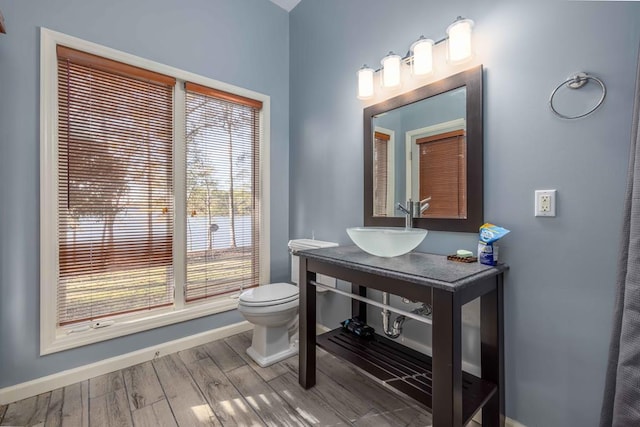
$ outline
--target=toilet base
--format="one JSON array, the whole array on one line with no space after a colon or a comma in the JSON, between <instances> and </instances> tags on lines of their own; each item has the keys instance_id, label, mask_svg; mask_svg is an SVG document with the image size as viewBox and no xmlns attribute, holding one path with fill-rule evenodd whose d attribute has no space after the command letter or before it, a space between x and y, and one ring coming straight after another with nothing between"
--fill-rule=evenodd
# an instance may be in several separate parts
<instances>
[{"instance_id":1,"label":"toilet base","mask_svg":"<svg viewBox=\"0 0 640 427\"><path fill-rule=\"evenodd\" d=\"M259 366L264 368L293 356L298 354L298 347L297 343L292 343L288 349L284 351L271 355L267 357L262 356L251 347L247 348L246 352Z\"/></svg>"},{"instance_id":2,"label":"toilet base","mask_svg":"<svg viewBox=\"0 0 640 427\"><path fill-rule=\"evenodd\" d=\"M261 367L266 367L290 357L298 353L298 344L297 333L289 339L288 329L287 325L276 327L267 327L255 324L253 333L252 344L245 352Z\"/></svg>"}]
</instances>

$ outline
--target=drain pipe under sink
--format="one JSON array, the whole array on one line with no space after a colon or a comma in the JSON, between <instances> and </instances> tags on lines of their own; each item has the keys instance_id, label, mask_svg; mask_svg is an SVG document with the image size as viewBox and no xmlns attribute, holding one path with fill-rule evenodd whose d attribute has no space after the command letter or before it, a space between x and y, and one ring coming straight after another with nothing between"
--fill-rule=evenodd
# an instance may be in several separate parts
<instances>
[{"instance_id":1,"label":"drain pipe under sink","mask_svg":"<svg viewBox=\"0 0 640 427\"><path fill-rule=\"evenodd\" d=\"M399 315L394 321L390 330L389 326L390 316L390 311L384 308L381 313L384 334L390 338L397 339L402 333L402 329L404 322L408 319L403 315ZM432 311L432 306L423 303L421 306L411 311L412 313L427 317L431 315ZM385 305L389 305L389 294L386 292L382 292L382 303Z\"/></svg>"}]
</instances>

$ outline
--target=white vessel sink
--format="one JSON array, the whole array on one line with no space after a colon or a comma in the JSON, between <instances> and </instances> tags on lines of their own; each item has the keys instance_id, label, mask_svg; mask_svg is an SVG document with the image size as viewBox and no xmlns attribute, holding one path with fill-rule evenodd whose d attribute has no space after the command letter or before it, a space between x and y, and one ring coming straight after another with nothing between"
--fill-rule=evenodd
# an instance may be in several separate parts
<instances>
[{"instance_id":1,"label":"white vessel sink","mask_svg":"<svg viewBox=\"0 0 640 427\"><path fill-rule=\"evenodd\" d=\"M427 230L415 228L389 227L354 227L347 228L347 232L352 241L361 249L370 254L383 257L393 257L402 255L407 253L415 248L423 241L427 234Z\"/></svg>"}]
</instances>

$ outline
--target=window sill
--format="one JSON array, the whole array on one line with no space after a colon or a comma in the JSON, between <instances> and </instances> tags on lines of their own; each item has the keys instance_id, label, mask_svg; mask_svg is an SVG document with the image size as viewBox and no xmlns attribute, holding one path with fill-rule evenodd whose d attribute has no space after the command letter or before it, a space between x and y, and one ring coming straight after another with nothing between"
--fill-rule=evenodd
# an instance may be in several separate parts
<instances>
[{"instance_id":1,"label":"window sill","mask_svg":"<svg viewBox=\"0 0 640 427\"><path fill-rule=\"evenodd\" d=\"M216 300L195 304L179 310L169 309L155 312L151 314L147 313L134 317L130 316L103 320L116 321L109 326L68 333L69 329L59 327L53 340L42 345L40 355L45 355L103 341L189 320L236 309L238 304L238 299L229 296Z\"/></svg>"}]
</instances>

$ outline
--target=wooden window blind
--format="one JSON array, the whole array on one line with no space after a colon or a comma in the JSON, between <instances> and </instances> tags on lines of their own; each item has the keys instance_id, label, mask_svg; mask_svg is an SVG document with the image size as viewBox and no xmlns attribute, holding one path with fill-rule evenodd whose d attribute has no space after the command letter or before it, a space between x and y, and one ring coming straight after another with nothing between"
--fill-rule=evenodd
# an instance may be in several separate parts
<instances>
[{"instance_id":1,"label":"wooden window blind","mask_svg":"<svg viewBox=\"0 0 640 427\"><path fill-rule=\"evenodd\" d=\"M58 70L58 290L57 295L58 325L62 325L173 304L173 154L173 78L61 46L57 46Z\"/></svg>"},{"instance_id":2,"label":"wooden window blind","mask_svg":"<svg viewBox=\"0 0 640 427\"><path fill-rule=\"evenodd\" d=\"M466 189L466 138L463 130L458 130L422 138L415 140L419 147L420 158L419 162L420 178L420 199L431 197L429 209L423 213L422 217L445 218L466 218L467 214Z\"/></svg>"},{"instance_id":3,"label":"wooden window blind","mask_svg":"<svg viewBox=\"0 0 640 427\"><path fill-rule=\"evenodd\" d=\"M374 146L373 153L374 157L373 168L374 177L373 181L374 191L374 199L373 216L387 216L388 179L388 143L390 139L389 135L379 132L374 132Z\"/></svg>"},{"instance_id":4,"label":"wooden window blind","mask_svg":"<svg viewBox=\"0 0 640 427\"><path fill-rule=\"evenodd\" d=\"M228 293L233 293L258 285L260 236L259 229L260 208L259 199L259 139L261 102L188 82L186 86L186 156L187 254L187 277L184 297L188 302Z\"/></svg>"}]
</instances>

